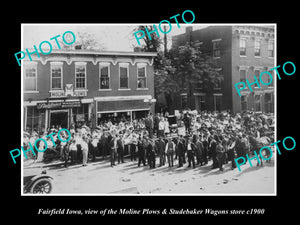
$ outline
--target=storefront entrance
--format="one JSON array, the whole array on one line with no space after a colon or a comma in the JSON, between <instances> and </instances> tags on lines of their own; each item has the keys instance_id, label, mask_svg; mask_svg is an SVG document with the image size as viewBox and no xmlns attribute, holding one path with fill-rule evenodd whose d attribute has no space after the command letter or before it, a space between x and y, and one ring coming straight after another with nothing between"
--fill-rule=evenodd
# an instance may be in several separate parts
<instances>
[{"instance_id":1,"label":"storefront entrance","mask_svg":"<svg viewBox=\"0 0 300 225\"><path fill-rule=\"evenodd\" d=\"M57 126L61 126L63 128L68 128L68 110L52 110L54 111L50 111L50 126L51 128L54 124L55 128Z\"/></svg>"}]
</instances>

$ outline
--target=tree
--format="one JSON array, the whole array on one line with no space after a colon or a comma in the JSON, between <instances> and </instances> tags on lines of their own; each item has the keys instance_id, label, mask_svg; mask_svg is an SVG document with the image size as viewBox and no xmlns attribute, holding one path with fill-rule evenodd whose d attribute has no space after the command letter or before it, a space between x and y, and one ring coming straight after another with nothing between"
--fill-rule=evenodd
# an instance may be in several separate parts
<instances>
[{"instance_id":1,"label":"tree","mask_svg":"<svg viewBox=\"0 0 300 225\"><path fill-rule=\"evenodd\" d=\"M160 51L160 49L162 42L160 36L158 36L156 32L151 33L154 29L154 27L152 26L145 26L141 25L139 26L133 30L133 32L142 31L143 31L145 35L144 36L142 39L144 43L140 45L142 46L141 47L142 51L149 52L156 52ZM151 36L151 41L147 33L146 28L147 29Z\"/></svg>"},{"instance_id":2,"label":"tree","mask_svg":"<svg viewBox=\"0 0 300 225\"><path fill-rule=\"evenodd\" d=\"M86 32L77 32L75 36L76 36L76 42L71 45L66 45L61 39L60 41L60 45L62 49L73 49L74 47L77 48L81 49L98 50L104 50L104 48L95 37L93 34Z\"/></svg>"},{"instance_id":3,"label":"tree","mask_svg":"<svg viewBox=\"0 0 300 225\"><path fill-rule=\"evenodd\" d=\"M193 46L192 41L183 46L172 49L166 54L161 51L162 41L160 37L155 32L151 34L151 41L147 34L146 29L150 32L154 30L153 26L139 26L132 31L135 32L141 30L145 33L141 47L142 51L151 52L158 52L157 56L154 60L154 75L155 97L157 99L161 96L164 98L169 112L173 111L174 105L174 96L183 92L187 93L188 101L187 106L192 109L194 99L193 94L193 90L198 87L201 87L203 92L211 96L215 83L219 80L223 80L216 69L217 67L213 59L209 56L203 53ZM161 104L158 100L157 105Z\"/></svg>"},{"instance_id":4,"label":"tree","mask_svg":"<svg viewBox=\"0 0 300 225\"><path fill-rule=\"evenodd\" d=\"M170 50L168 56L161 59L161 64L156 68L155 75L155 83L158 95L164 92L168 99L175 93L180 94L178 93L187 92L187 106L192 109L193 103L193 92L195 88L201 87L203 92L211 96L215 83L222 79L217 70L217 66L211 57L203 53L194 47L192 43L188 43L184 46L181 46L177 48ZM173 99L169 99L169 102L173 103Z\"/></svg>"}]
</instances>

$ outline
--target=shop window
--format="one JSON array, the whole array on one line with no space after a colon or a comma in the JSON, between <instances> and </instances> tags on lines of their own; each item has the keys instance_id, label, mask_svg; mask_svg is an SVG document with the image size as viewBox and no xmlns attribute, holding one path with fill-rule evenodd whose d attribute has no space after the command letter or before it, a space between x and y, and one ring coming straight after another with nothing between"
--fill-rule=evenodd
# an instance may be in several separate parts
<instances>
[{"instance_id":1,"label":"shop window","mask_svg":"<svg viewBox=\"0 0 300 225\"><path fill-rule=\"evenodd\" d=\"M73 122L75 123L75 127L79 127L85 123L89 122L88 121L88 104L82 104L81 107L76 107L72 108Z\"/></svg>"},{"instance_id":2,"label":"shop window","mask_svg":"<svg viewBox=\"0 0 300 225\"><path fill-rule=\"evenodd\" d=\"M27 114L26 125L26 130L29 132L33 132L31 131L35 130L40 133L45 130L45 110L38 109L34 106L28 106L26 110L27 110L26 116Z\"/></svg>"}]
</instances>

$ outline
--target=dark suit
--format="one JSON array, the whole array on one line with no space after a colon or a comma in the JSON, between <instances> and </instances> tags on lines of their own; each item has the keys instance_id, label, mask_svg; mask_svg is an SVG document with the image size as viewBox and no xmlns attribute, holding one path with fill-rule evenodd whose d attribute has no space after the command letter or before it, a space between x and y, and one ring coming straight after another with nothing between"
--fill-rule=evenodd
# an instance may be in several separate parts
<instances>
[{"instance_id":1,"label":"dark suit","mask_svg":"<svg viewBox=\"0 0 300 225\"><path fill-rule=\"evenodd\" d=\"M165 153L165 142L163 140L159 140L159 142L158 140L156 144L157 146L157 150L158 150L157 152L159 156L160 164L159 166L165 165L165 158L166 160L165 156L166 158Z\"/></svg>"},{"instance_id":2,"label":"dark suit","mask_svg":"<svg viewBox=\"0 0 300 225\"><path fill-rule=\"evenodd\" d=\"M153 138L153 132L154 124L153 119L151 116L150 118L146 118L145 123L146 130L147 130L149 134L149 138Z\"/></svg>"},{"instance_id":3,"label":"dark suit","mask_svg":"<svg viewBox=\"0 0 300 225\"><path fill-rule=\"evenodd\" d=\"M139 140L137 145L138 149L138 168L142 162L145 167L145 150L143 142L140 140Z\"/></svg>"},{"instance_id":4,"label":"dark suit","mask_svg":"<svg viewBox=\"0 0 300 225\"><path fill-rule=\"evenodd\" d=\"M155 168L155 152L154 145L151 143L149 143L147 147L148 157L150 168Z\"/></svg>"},{"instance_id":5,"label":"dark suit","mask_svg":"<svg viewBox=\"0 0 300 225\"><path fill-rule=\"evenodd\" d=\"M190 151L187 143L187 150L188 162L188 164L189 162L188 167L191 167L191 163L193 164L193 168L195 168L195 156L194 158L195 154L196 148L195 144L191 142L190 145L191 143L191 147Z\"/></svg>"},{"instance_id":6,"label":"dark suit","mask_svg":"<svg viewBox=\"0 0 300 225\"><path fill-rule=\"evenodd\" d=\"M183 165L183 160L185 148L184 144L182 140L181 140L177 143L176 148L176 153L178 157L179 163L178 161L179 165L178 167L182 167Z\"/></svg>"},{"instance_id":7,"label":"dark suit","mask_svg":"<svg viewBox=\"0 0 300 225\"><path fill-rule=\"evenodd\" d=\"M121 139L119 138L117 141L117 152L118 164L122 163L120 162L124 163L123 156L124 149L123 147L123 143Z\"/></svg>"}]
</instances>

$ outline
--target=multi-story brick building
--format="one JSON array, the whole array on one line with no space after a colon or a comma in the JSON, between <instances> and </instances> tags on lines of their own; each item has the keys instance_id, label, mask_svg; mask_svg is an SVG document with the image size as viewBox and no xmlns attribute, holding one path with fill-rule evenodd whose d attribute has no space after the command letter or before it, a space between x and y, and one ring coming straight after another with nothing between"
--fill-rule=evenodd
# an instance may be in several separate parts
<instances>
[{"instance_id":1,"label":"multi-story brick building","mask_svg":"<svg viewBox=\"0 0 300 225\"><path fill-rule=\"evenodd\" d=\"M157 53L135 52L102 52L83 50L53 50L50 55L41 55L39 59L36 54L32 55L33 61L22 61L23 81L23 97L24 129L29 130L35 129L39 131L43 131L53 125L59 125L68 129L72 124L76 125L84 123L93 127L97 126L101 121L110 119L123 118L134 119L145 115L154 109L154 95L153 58Z\"/></svg>"},{"instance_id":2,"label":"multi-story brick building","mask_svg":"<svg viewBox=\"0 0 300 225\"><path fill-rule=\"evenodd\" d=\"M248 79L250 84L254 82L254 75L259 79L259 74L264 71L268 71L275 66L275 25L262 26L262 25L234 25L230 26L211 26L201 29L193 31L193 27L187 27L185 33L172 37L172 47L180 46L184 45L188 42L192 42L200 51L213 57L218 67L219 72L223 79L220 83L216 82L212 95L203 92L200 87L195 87L193 91L194 103L194 108L198 110L225 110L229 109L233 112L239 112L249 110L268 112L274 112L274 80L276 79L272 70L273 81L270 85L266 86L261 85L261 89L254 85L251 86L254 91L250 92L249 87L242 91L242 97L239 96L234 85L239 82L244 81ZM186 93L181 93L181 108L184 108L186 100ZM264 83L268 83L268 77L263 75Z\"/></svg>"}]
</instances>

